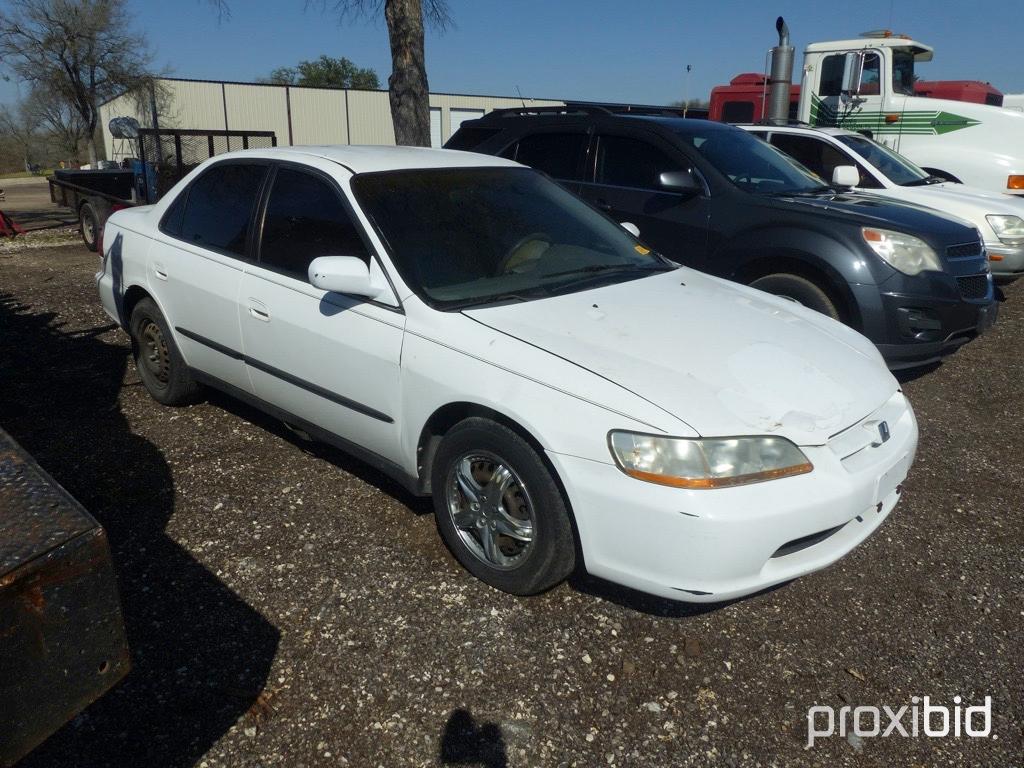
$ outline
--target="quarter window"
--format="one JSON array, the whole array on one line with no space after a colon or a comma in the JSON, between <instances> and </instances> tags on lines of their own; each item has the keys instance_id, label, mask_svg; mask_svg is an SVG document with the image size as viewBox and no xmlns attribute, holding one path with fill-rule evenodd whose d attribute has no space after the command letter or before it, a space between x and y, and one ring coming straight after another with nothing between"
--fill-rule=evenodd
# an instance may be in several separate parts
<instances>
[{"instance_id":1,"label":"quarter window","mask_svg":"<svg viewBox=\"0 0 1024 768\"><path fill-rule=\"evenodd\" d=\"M587 136L582 133L542 133L524 137L500 155L542 171L558 180L580 180L579 167Z\"/></svg>"},{"instance_id":2,"label":"quarter window","mask_svg":"<svg viewBox=\"0 0 1024 768\"><path fill-rule=\"evenodd\" d=\"M325 180L304 172L282 167L276 174L268 201L263 227L260 264L303 280L307 279L309 263L319 256L356 256L369 263L369 254L335 188Z\"/></svg>"},{"instance_id":3,"label":"quarter window","mask_svg":"<svg viewBox=\"0 0 1024 768\"><path fill-rule=\"evenodd\" d=\"M597 158L596 180L598 184L656 190L660 189L660 175L665 172L686 170L681 164L673 159L665 152L645 141L619 136L601 136Z\"/></svg>"},{"instance_id":4,"label":"quarter window","mask_svg":"<svg viewBox=\"0 0 1024 768\"><path fill-rule=\"evenodd\" d=\"M196 180L189 189L179 235L183 240L203 247L243 256L247 254L247 236L250 220L267 170L267 166L230 163L212 166Z\"/></svg>"}]
</instances>

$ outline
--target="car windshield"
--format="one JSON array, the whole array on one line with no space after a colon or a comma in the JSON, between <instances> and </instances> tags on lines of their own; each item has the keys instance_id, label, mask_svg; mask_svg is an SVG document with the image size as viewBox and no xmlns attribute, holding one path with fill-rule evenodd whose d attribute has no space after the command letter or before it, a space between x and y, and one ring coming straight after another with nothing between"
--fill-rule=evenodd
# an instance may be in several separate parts
<instances>
[{"instance_id":1,"label":"car windshield","mask_svg":"<svg viewBox=\"0 0 1024 768\"><path fill-rule=\"evenodd\" d=\"M454 309L499 302L524 301L644 276L677 267L643 246L630 233L539 173L531 169L474 167L392 171L357 175L351 182L358 202L389 250L392 260L410 288L437 309Z\"/></svg>"},{"instance_id":2,"label":"car windshield","mask_svg":"<svg viewBox=\"0 0 1024 768\"><path fill-rule=\"evenodd\" d=\"M680 138L690 144L718 170L740 189L757 194L789 194L812 193L832 189L825 181L804 166L763 141L740 129L729 130L710 126L708 130L688 128L676 131Z\"/></svg>"},{"instance_id":3,"label":"car windshield","mask_svg":"<svg viewBox=\"0 0 1024 768\"><path fill-rule=\"evenodd\" d=\"M835 138L855 152L895 184L903 186L912 186L924 183L930 178L929 174L918 167L906 158L881 144L864 136L844 135L837 135Z\"/></svg>"}]
</instances>

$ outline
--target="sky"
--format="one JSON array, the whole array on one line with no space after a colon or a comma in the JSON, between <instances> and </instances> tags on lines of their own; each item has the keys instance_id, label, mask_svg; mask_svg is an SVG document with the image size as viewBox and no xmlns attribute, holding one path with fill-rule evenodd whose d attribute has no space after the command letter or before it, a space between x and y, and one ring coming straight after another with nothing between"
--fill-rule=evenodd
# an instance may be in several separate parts
<instances>
[{"instance_id":1,"label":"sky","mask_svg":"<svg viewBox=\"0 0 1024 768\"><path fill-rule=\"evenodd\" d=\"M428 30L426 45L428 79L431 91L514 96L519 88L525 97L665 104L684 98L706 98L714 85L726 83L737 73L763 71L766 50L777 42L774 25L777 14L786 18L797 53L796 81L799 77L800 54L806 43L854 37L867 30L890 28L935 47L935 60L918 68L922 78L987 80L1005 93L1024 93L1024 68L1020 56L1024 27L1024 0L978 0L969 4L947 0L860 0L856 3L816 0L777 0L773 2L654 0L448 0L455 25L444 32ZM279 67L324 54L347 57L358 65L375 69L384 85L391 67L387 33L382 17L341 21L331 10L335 0L229 0L230 18L220 18L209 0L127 0L139 30L149 39L157 68L173 76L202 79L252 81ZM21 91L16 82L0 82L0 102L15 101Z\"/></svg>"}]
</instances>

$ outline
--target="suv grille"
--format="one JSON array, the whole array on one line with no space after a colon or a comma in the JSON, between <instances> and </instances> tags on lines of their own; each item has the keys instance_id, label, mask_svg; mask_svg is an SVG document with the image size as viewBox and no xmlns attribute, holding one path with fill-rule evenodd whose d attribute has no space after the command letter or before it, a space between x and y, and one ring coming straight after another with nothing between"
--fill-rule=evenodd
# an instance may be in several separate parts
<instances>
[{"instance_id":1,"label":"suv grille","mask_svg":"<svg viewBox=\"0 0 1024 768\"><path fill-rule=\"evenodd\" d=\"M986 298L988 291L989 279L986 273L962 277L958 277L957 281L961 294L964 299L974 300Z\"/></svg>"},{"instance_id":2,"label":"suv grille","mask_svg":"<svg viewBox=\"0 0 1024 768\"><path fill-rule=\"evenodd\" d=\"M976 256L981 256L982 252L982 246L980 242L969 243L951 246L947 248L947 256L950 258L966 258Z\"/></svg>"}]
</instances>

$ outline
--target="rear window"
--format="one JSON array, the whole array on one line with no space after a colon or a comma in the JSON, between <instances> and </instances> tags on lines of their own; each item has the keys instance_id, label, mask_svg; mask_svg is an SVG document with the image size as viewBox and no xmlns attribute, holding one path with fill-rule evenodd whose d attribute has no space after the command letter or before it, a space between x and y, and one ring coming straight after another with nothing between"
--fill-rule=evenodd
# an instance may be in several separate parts
<instances>
[{"instance_id":1,"label":"rear window","mask_svg":"<svg viewBox=\"0 0 1024 768\"><path fill-rule=\"evenodd\" d=\"M463 124L443 147L447 149L460 150L473 150L487 140L500 133L501 128L476 126Z\"/></svg>"},{"instance_id":2,"label":"rear window","mask_svg":"<svg viewBox=\"0 0 1024 768\"><path fill-rule=\"evenodd\" d=\"M179 235L181 239L199 246L240 256L246 256L249 224L267 169L265 165L230 163L224 163L212 167L201 175L189 188Z\"/></svg>"}]
</instances>

